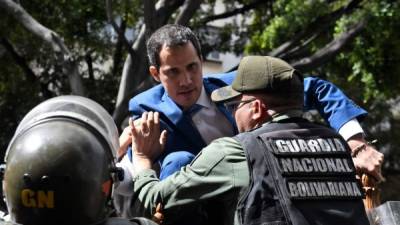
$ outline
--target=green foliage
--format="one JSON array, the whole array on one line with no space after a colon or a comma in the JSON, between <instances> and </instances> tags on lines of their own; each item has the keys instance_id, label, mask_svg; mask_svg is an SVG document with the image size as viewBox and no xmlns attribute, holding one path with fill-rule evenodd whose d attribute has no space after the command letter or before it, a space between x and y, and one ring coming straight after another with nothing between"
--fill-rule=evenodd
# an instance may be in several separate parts
<instances>
[{"instance_id":1,"label":"green foliage","mask_svg":"<svg viewBox=\"0 0 400 225\"><path fill-rule=\"evenodd\" d=\"M339 37L360 21L367 18L367 25L358 36L345 46L340 52L322 66L306 72L328 79L339 86L357 103L369 111L368 120L364 122L366 132L380 140L378 147L384 149L386 156L385 169L400 169L399 163L400 153L399 112L393 109L393 102L398 102L400 85L400 2L391 0L363 0L353 11L328 24L319 19L357 0L285 0L265 1L253 10L247 11L221 28L212 27L210 22L204 24L203 20L215 14L216 0L206 0L193 17L190 26L199 34L204 54L214 50L232 52L239 54L267 54L303 31L314 32L307 29L310 24L327 26L312 38L308 37L295 44L303 49L296 55L290 55L288 61L295 61L318 51L335 38ZM20 0L21 6L39 22L58 33L72 53L75 60L80 63L79 68L88 96L101 104L111 113L114 108L123 62L127 53L126 46L117 46L116 34L107 22L105 0L61 0L57 1L43 0ZM31 81L7 51L0 44L0 112L2 129L0 135L0 148L4 150L19 121L33 106L52 96L70 93L67 77L48 46L0 9L0 38L6 38L34 72L37 79ZM143 22L143 1L137 0L113 1L114 18L120 25L122 20L129 30L127 37L131 41ZM228 11L254 2L254 0L222 0ZM91 64L94 70L89 70Z\"/></svg>"},{"instance_id":2,"label":"green foliage","mask_svg":"<svg viewBox=\"0 0 400 225\"><path fill-rule=\"evenodd\" d=\"M365 6L364 14L369 16L368 25L363 33L355 40L352 51L342 56L344 61L348 62L347 66L352 66L352 71L348 78L349 83L359 80L364 85L363 98L364 102L370 102L379 95L383 95L389 98L395 97L400 86L400 81L397 75L400 71L400 67L399 63L400 57L400 33L398 27L400 27L400 10L398 2L380 1L369 1Z\"/></svg>"},{"instance_id":3,"label":"green foliage","mask_svg":"<svg viewBox=\"0 0 400 225\"><path fill-rule=\"evenodd\" d=\"M251 53L265 54L277 47L285 41L290 39L295 33L304 28L304 25L312 22L315 18L328 12L330 8L334 8L325 1L321 0L313 1L291 0L280 0L273 3L273 17L265 17L265 13L263 10L255 15L252 26L254 35L252 35L250 43L246 46L245 51L250 54Z\"/></svg>"},{"instance_id":4,"label":"green foliage","mask_svg":"<svg viewBox=\"0 0 400 225\"><path fill-rule=\"evenodd\" d=\"M399 1L385 1L375 0L373 1L364 1L359 8L349 15L343 16L333 24L329 31L322 34L311 43L308 48L308 53L314 53L334 38L338 37L363 18L367 19L368 23L363 32L347 47L345 51L322 68L316 68L312 73L324 72L323 76L336 80L341 80L345 82L360 83L361 87L350 88L362 93L358 100L368 104L375 98L382 95L386 98L396 97L400 79L397 75L400 71L400 34L399 30L400 24L400 17ZM257 10L253 19L251 27L252 36L244 51L248 54L266 54L294 36L303 30L317 18L346 5L349 1L334 1L330 3L323 1L280 0L274 2L273 7L274 16L267 18L263 9Z\"/></svg>"},{"instance_id":5,"label":"green foliage","mask_svg":"<svg viewBox=\"0 0 400 225\"><path fill-rule=\"evenodd\" d=\"M6 65L13 64L12 59L3 57L0 61L0 68L2 68L0 76L0 117L1 115L0 125L3 129L0 129L0 158L3 159L3 155L12 136L19 122L29 109L40 103L43 99L42 97L37 95L40 88L37 84L33 84L28 80L26 78L23 72L18 67L10 67Z\"/></svg>"},{"instance_id":6,"label":"green foliage","mask_svg":"<svg viewBox=\"0 0 400 225\"><path fill-rule=\"evenodd\" d=\"M22 0L19 4L40 23L59 34L63 39L76 61L80 62L79 67L88 96L101 104L111 113L114 106L114 101L118 88L119 77L111 73L111 69L105 71L100 65L111 64L110 60L115 52L113 48L115 44L112 39L105 12L105 1L101 0L94 1L90 0L34 1ZM61 65L57 63L53 52L48 45L21 26L14 18L8 16L6 12L1 12L2 15L7 15L0 22L0 37L8 40L13 46L18 55L24 58L26 63L32 70L36 76L36 80L28 80L25 73L13 59L11 54L0 46L0 65L1 69L0 82L0 114L3 119L1 121L0 148L4 151L7 144L23 116L32 108L40 102L50 97L70 93L67 75L63 74ZM89 74L87 56L91 57L93 69L93 74ZM120 8L125 6L116 3L115 7Z\"/></svg>"}]
</instances>

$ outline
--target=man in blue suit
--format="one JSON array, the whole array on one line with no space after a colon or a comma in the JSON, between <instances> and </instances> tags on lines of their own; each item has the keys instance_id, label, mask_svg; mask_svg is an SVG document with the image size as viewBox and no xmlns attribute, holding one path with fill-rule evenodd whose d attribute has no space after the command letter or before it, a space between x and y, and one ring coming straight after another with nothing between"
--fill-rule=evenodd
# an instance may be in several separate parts
<instances>
[{"instance_id":1,"label":"man in blue suit","mask_svg":"<svg viewBox=\"0 0 400 225\"><path fill-rule=\"evenodd\" d=\"M154 87L136 96L130 100L129 107L132 117L137 123L145 111L156 111L160 113L160 123L165 141L164 152L159 158L161 167L160 172L160 179L164 178L190 162L199 151L213 140L218 138L237 134L236 125L229 111L223 105L213 103L210 98L211 92L216 89L231 84L237 72L215 75L211 77L202 77L202 56L198 39L189 28L178 25L166 25L157 30L148 40L147 47L150 67L149 71L153 78L161 84ZM365 142L362 129L358 123L357 119L366 115L365 111L356 105L331 83L317 78L306 78L304 82L305 96L305 110L317 109L327 123L344 137L352 148L363 146L366 150L359 153L358 158L354 162L360 171L367 172L380 179L380 166L384 156ZM135 163L130 148L120 163L126 174L125 179L115 192L128 197L132 195L131 180L135 172L131 170L130 162ZM119 153L121 157L125 154L127 147L130 143L129 131L134 126L132 121L131 127L125 130L121 137L121 147Z\"/></svg>"}]
</instances>

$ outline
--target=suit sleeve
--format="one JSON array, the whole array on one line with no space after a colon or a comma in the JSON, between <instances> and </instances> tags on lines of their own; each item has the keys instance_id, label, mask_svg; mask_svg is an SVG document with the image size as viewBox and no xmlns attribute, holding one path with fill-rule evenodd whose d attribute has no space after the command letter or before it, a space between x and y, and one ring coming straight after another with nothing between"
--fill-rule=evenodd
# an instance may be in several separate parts
<instances>
[{"instance_id":1,"label":"suit sleeve","mask_svg":"<svg viewBox=\"0 0 400 225\"><path fill-rule=\"evenodd\" d=\"M367 115L366 111L357 105L350 99L338 88L333 84L325 80L320 79L315 77L308 77L304 79L304 110L317 110L326 122L333 128L337 131L346 123L355 118L361 119Z\"/></svg>"},{"instance_id":2,"label":"suit sleeve","mask_svg":"<svg viewBox=\"0 0 400 225\"><path fill-rule=\"evenodd\" d=\"M129 102L129 109L130 117L135 120L136 119L140 118L142 114L145 110L139 105L135 98L132 98Z\"/></svg>"}]
</instances>

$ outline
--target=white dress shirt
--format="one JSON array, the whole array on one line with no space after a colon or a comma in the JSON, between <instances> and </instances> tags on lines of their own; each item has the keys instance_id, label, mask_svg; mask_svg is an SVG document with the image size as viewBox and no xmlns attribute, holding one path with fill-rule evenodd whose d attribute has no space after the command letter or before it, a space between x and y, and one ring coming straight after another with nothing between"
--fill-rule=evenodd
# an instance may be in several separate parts
<instances>
[{"instance_id":1,"label":"white dress shirt","mask_svg":"<svg viewBox=\"0 0 400 225\"><path fill-rule=\"evenodd\" d=\"M214 140L221 137L230 137L234 135L233 126L225 116L218 108L215 103L211 101L210 96L208 96L205 90L204 85L202 88L201 94L196 104L203 106L200 110L192 115L192 119L193 123L199 132L201 136L207 145L211 143Z\"/></svg>"},{"instance_id":2,"label":"white dress shirt","mask_svg":"<svg viewBox=\"0 0 400 225\"><path fill-rule=\"evenodd\" d=\"M340 128L338 132L346 141L353 136L360 133L364 134L364 132L361 126L356 118L354 118L346 123Z\"/></svg>"}]
</instances>

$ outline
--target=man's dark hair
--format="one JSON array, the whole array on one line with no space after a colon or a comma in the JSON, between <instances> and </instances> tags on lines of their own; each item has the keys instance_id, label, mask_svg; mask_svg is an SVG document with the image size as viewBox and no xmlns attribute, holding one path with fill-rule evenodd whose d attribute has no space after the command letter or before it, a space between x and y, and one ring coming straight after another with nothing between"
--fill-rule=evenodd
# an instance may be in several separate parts
<instances>
[{"instance_id":1,"label":"man's dark hair","mask_svg":"<svg viewBox=\"0 0 400 225\"><path fill-rule=\"evenodd\" d=\"M147 52L150 66L155 66L158 70L160 66L160 61L159 54L164 43L167 47L172 47L180 45L184 45L190 41L193 45L200 59L202 58L202 55L199 41L195 34L191 30L190 28L181 25L175 24L167 24L155 31L151 36L147 42Z\"/></svg>"}]
</instances>

